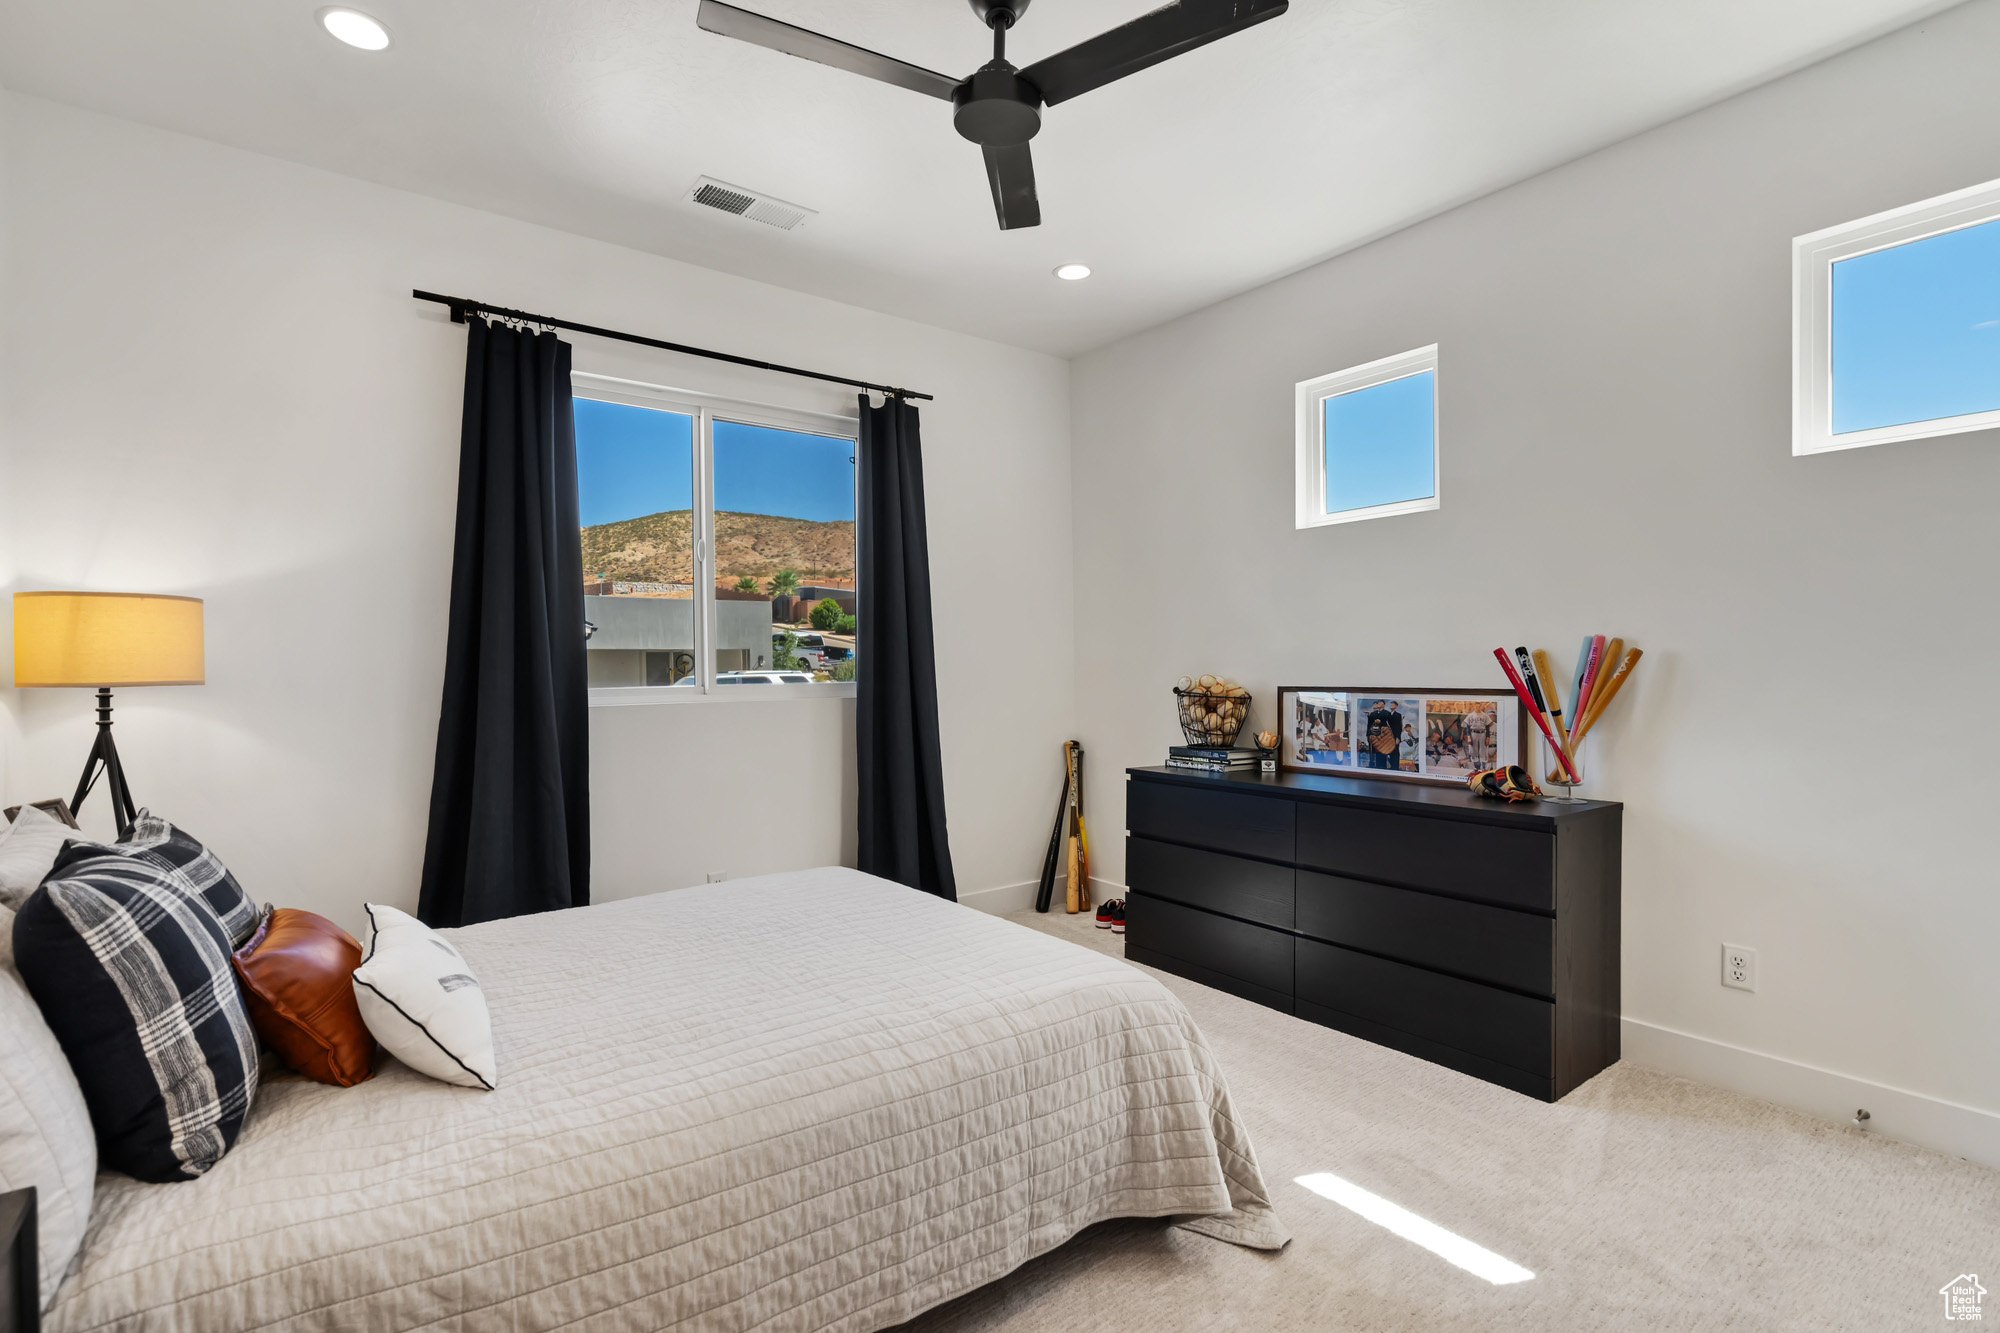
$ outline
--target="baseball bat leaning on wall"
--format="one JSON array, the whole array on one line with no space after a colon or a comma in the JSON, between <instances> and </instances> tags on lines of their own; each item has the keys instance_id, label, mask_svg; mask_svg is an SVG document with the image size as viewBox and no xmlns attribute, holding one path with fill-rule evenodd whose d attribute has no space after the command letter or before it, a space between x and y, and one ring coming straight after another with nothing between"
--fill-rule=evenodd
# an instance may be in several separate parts
<instances>
[{"instance_id":1,"label":"baseball bat leaning on wall","mask_svg":"<svg viewBox=\"0 0 2000 1333\"><path fill-rule=\"evenodd\" d=\"M1088 911L1093 905L1090 873L1090 856L1084 802L1083 776L1084 750L1079 742L1074 747L1076 783L1075 795L1079 854L1079 910Z\"/></svg>"},{"instance_id":2,"label":"baseball bat leaning on wall","mask_svg":"<svg viewBox=\"0 0 2000 1333\"><path fill-rule=\"evenodd\" d=\"M1062 859L1063 835L1069 800L1069 790L1067 774L1067 763L1065 763L1065 776L1040 878L1035 910L1045 913L1050 909L1054 883L1058 867Z\"/></svg>"}]
</instances>

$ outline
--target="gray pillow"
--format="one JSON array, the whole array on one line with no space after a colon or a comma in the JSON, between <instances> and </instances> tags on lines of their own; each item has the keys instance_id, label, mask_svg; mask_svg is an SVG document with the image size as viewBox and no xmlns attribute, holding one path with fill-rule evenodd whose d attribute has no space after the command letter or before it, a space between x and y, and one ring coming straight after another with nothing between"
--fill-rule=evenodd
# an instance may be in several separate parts
<instances>
[{"instance_id":1,"label":"gray pillow","mask_svg":"<svg viewBox=\"0 0 2000 1333\"><path fill-rule=\"evenodd\" d=\"M18 909L47 874L66 841L80 838L78 831L31 804L20 809L13 823L0 832L0 907Z\"/></svg>"},{"instance_id":2,"label":"gray pillow","mask_svg":"<svg viewBox=\"0 0 2000 1333\"><path fill-rule=\"evenodd\" d=\"M62 1049L17 973L9 966L0 966L0 1193L32 1186L38 1190L40 1261L40 1306L47 1307L80 1246L92 1205L97 1156L93 1126L78 1083ZM12 913L0 907L1 926L11 933Z\"/></svg>"}]
</instances>

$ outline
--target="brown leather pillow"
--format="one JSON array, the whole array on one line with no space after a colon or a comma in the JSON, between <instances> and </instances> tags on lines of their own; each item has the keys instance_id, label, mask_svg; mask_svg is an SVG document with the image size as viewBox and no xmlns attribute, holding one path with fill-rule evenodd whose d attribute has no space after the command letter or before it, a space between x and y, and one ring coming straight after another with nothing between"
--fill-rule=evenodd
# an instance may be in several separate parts
<instances>
[{"instance_id":1,"label":"brown leather pillow","mask_svg":"<svg viewBox=\"0 0 2000 1333\"><path fill-rule=\"evenodd\" d=\"M362 959L359 943L335 923L302 909L273 908L255 933L233 956L251 1021L262 1040L290 1067L314 1081L351 1087L372 1077L375 1040L363 1022L353 992L352 974Z\"/></svg>"}]
</instances>

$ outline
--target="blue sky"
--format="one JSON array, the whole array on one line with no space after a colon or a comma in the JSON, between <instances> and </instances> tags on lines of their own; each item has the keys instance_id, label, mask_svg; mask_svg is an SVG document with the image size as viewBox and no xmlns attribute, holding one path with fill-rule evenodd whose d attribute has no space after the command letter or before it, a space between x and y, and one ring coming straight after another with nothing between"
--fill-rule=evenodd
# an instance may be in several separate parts
<instances>
[{"instance_id":1,"label":"blue sky","mask_svg":"<svg viewBox=\"0 0 2000 1333\"><path fill-rule=\"evenodd\" d=\"M1832 268L1832 428L1835 434L2000 409L2000 219L1839 261Z\"/></svg>"},{"instance_id":2,"label":"blue sky","mask_svg":"<svg viewBox=\"0 0 2000 1333\"><path fill-rule=\"evenodd\" d=\"M584 527L692 506L693 419L679 414L581 398L574 399L581 519ZM852 441L718 421L715 428L716 508L725 511L751 512L823 521L855 518Z\"/></svg>"},{"instance_id":3,"label":"blue sky","mask_svg":"<svg viewBox=\"0 0 2000 1333\"><path fill-rule=\"evenodd\" d=\"M1323 404L1327 513L1338 512L1429 497L1435 493L1434 461L1434 372L1426 371L1326 399Z\"/></svg>"}]
</instances>

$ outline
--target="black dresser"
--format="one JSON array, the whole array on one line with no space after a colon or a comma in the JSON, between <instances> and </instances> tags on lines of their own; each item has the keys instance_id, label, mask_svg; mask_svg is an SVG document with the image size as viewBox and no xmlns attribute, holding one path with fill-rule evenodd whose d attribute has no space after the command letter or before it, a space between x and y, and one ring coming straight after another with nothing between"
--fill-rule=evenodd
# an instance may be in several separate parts
<instances>
[{"instance_id":1,"label":"black dresser","mask_svg":"<svg viewBox=\"0 0 2000 1333\"><path fill-rule=\"evenodd\" d=\"M1150 768L1127 770L1127 957L1545 1100L1556 1100L1619 1058L1621 804L1603 802L1502 804L1454 788L1324 775L1213 775Z\"/></svg>"}]
</instances>

